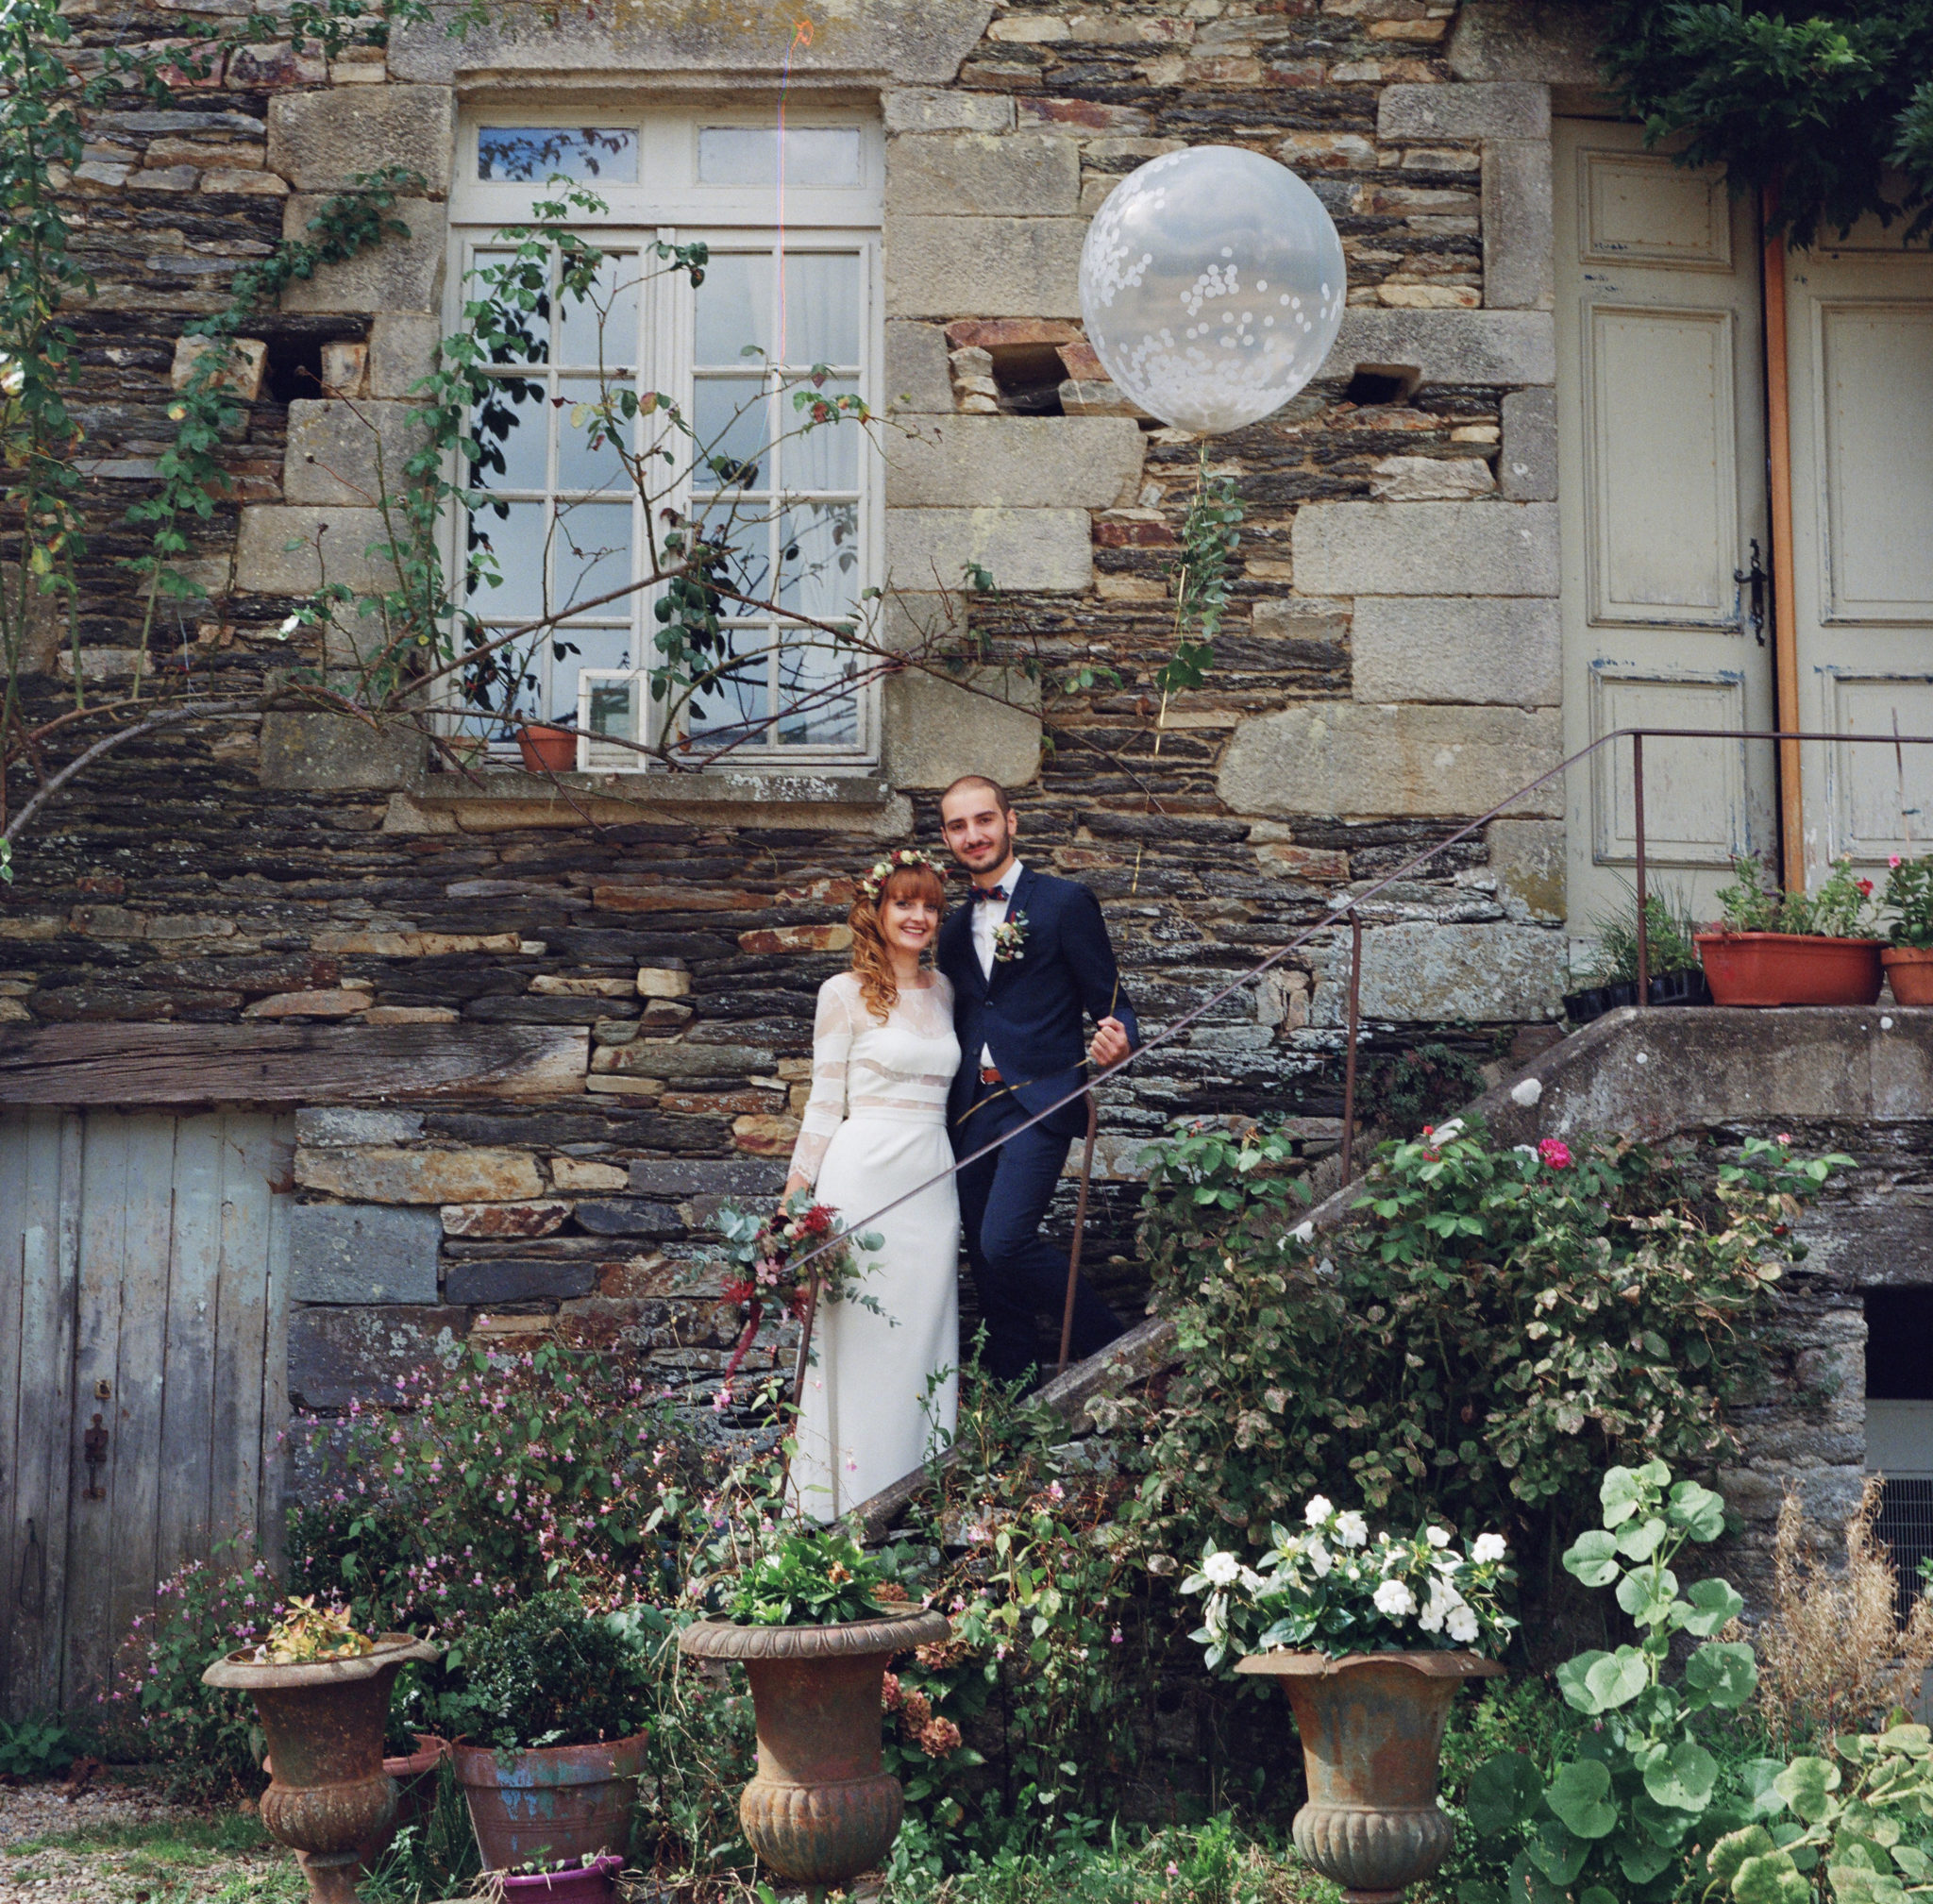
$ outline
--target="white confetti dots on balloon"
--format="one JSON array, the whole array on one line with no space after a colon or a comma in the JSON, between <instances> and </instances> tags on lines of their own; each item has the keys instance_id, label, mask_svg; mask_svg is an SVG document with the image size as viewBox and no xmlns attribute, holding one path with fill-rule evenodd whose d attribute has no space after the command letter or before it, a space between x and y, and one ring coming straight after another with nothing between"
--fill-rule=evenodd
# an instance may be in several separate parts
<instances>
[{"instance_id":1,"label":"white confetti dots on balloon","mask_svg":"<svg viewBox=\"0 0 1933 1904\"><path fill-rule=\"evenodd\" d=\"M1135 170L1110 194L1091 226L1081 262L1080 295L1088 339L1117 385L1143 410L1183 429L1212 435L1252 423L1280 408L1316 375L1335 340L1346 299L1345 267L1336 227L1312 191L1284 166L1241 148L1209 145L1163 156ZM1278 313L1256 318L1254 303L1272 287Z\"/></svg>"}]
</instances>

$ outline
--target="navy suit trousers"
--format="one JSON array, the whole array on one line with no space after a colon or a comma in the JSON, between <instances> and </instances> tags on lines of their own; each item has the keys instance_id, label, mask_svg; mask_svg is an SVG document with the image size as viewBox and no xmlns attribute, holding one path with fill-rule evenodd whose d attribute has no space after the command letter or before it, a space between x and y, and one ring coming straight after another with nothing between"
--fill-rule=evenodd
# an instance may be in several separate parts
<instances>
[{"instance_id":1,"label":"navy suit trousers","mask_svg":"<svg viewBox=\"0 0 1933 1904\"><path fill-rule=\"evenodd\" d=\"M1008 1382L1044 1366L1037 1316L1052 1317L1054 1337L1049 1354L1056 1354L1067 1287L1068 1252L1043 1239L1039 1232L1067 1155L1068 1139L1036 1124L957 1173L962 1221L986 1335L982 1365L996 1378ZM957 1134L962 1151L977 1150L1026 1120L1025 1107L1000 1086L978 1085ZM1122 1333L1125 1326L1083 1277L1078 1285L1071 1346L1075 1360L1093 1355Z\"/></svg>"}]
</instances>

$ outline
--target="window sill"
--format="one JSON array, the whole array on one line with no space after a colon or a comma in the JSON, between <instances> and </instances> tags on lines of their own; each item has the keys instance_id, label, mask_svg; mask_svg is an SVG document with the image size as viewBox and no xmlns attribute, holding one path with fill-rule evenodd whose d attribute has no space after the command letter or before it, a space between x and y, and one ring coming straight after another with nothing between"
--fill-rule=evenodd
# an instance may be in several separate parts
<instances>
[{"instance_id":1,"label":"window sill","mask_svg":"<svg viewBox=\"0 0 1933 1904\"><path fill-rule=\"evenodd\" d=\"M897 835L911 823L910 804L874 769L857 773L795 771L775 773L708 771L685 775L596 772L531 773L519 768L492 767L471 775L451 772L421 775L393 796L381 831L405 834L483 833L540 827L622 825L660 816L753 826L781 825Z\"/></svg>"},{"instance_id":2,"label":"window sill","mask_svg":"<svg viewBox=\"0 0 1933 1904\"><path fill-rule=\"evenodd\" d=\"M553 801L567 794L647 803L653 806L681 805L770 807L798 805L877 808L893 799L893 788L874 771L846 772L836 770L773 772L703 770L688 774L580 771L542 774L516 767L491 766L472 774L443 772L419 776L407 790L412 799L438 803L481 800Z\"/></svg>"}]
</instances>

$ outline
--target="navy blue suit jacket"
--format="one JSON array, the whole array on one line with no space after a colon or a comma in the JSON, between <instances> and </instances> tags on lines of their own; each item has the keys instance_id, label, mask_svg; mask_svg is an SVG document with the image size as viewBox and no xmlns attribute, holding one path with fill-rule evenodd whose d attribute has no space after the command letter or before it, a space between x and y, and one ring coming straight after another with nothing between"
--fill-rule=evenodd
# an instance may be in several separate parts
<instances>
[{"instance_id":1,"label":"navy blue suit jacket","mask_svg":"<svg viewBox=\"0 0 1933 1904\"><path fill-rule=\"evenodd\" d=\"M1120 978L1100 904L1088 887L1023 866L1007 918L1026 917L1021 957L994 963L990 979L983 977L972 938L972 901L955 907L941 927L936 962L955 989L955 1025L963 1054L950 1101L950 1122L957 1147L970 1150L985 1139L961 1120L971 1102L983 1045L991 1051L996 1067L1031 1115L1082 1086L1088 1036L1084 1020L1118 1018L1132 1044L1139 1044L1138 1027ZM1085 1109L1077 1101L1047 1122L1056 1135L1073 1136L1085 1128Z\"/></svg>"}]
</instances>

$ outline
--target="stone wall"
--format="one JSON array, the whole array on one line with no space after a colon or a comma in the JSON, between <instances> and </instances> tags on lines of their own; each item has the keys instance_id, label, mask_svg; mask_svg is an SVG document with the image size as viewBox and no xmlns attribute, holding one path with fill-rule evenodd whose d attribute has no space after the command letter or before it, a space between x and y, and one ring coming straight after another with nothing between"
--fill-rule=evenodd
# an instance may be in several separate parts
<instances>
[{"instance_id":1,"label":"stone wall","mask_svg":"<svg viewBox=\"0 0 1933 1904\"><path fill-rule=\"evenodd\" d=\"M891 684L877 777L707 775L645 787L630 777L433 772L420 742L313 714L279 712L126 748L64 797L23 849L0 929L0 1021L43 1027L123 1021L587 1026L593 1053L581 1090L530 1104L311 1111L302 1122L291 1387L328 1407L447 1328L633 1341L682 1380L716 1374L733 1319L681 1279L689 1231L723 1195L763 1193L781 1177L804 1085L813 991L843 960L851 873L884 842L933 835L933 788L988 765L1017 784L1026 854L1101 893L1145 1025L1167 1022L1329 907L1555 762L1559 748L1549 86L1589 77L1578 53L1496 0L1120 0L1096 7L871 0L822 27L793 67L796 94L877 98L886 132L886 386L908 436L888 455L887 565L896 576L951 576L969 556L995 569L1001 597L971 608L997 663L1113 664L1123 687L1000 706L915 675ZM774 89L791 29L732 28L698 5L630 12L503 9L467 41L432 20L328 64L279 42L242 49L169 108L101 112L69 192L97 293L79 315L82 423L97 534L81 580L80 671L105 689L149 673L251 691L293 658L277 629L318 574L316 531L344 579L376 532L355 473L408 440L401 397L429 363L444 301L444 220L457 108L475 92L621 74L645 92ZM1156 153L1220 139L1292 163L1336 216L1350 263L1350 311L1325 375L1279 416L1209 447L1247 507L1232 612L1208 686L1159 706L1147 679L1172 636L1168 576L1198 448L1127 412L1080 335L1073 270L1087 218L1116 179ZM1534 800L1369 905L1364 1002L1378 1050L1449 1033L1488 1056L1555 1015L1563 970L1561 807ZM200 533L192 570L210 596L193 613L165 609L144 659L120 510L149 491L188 362L179 326L357 172L391 160L414 165L428 188L397 208L411 235L298 284L253 328L244 425L223 452L236 485ZM1314 1146L1336 1135L1344 940L1328 936L1110 1091L1101 1166L1111 1179L1088 1260L1131 1303L1134 1149L1173 1117L1289 1112ZM109 10L74 6L82 53L176 31L180 11ZM1018 413L1015 365L1037 380L1043 351L1064 370L1045 414ZM71 693L74 656L48 650L35 703Z\"/></svg>"}]
</instances>

